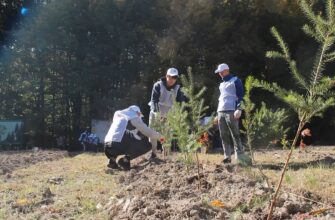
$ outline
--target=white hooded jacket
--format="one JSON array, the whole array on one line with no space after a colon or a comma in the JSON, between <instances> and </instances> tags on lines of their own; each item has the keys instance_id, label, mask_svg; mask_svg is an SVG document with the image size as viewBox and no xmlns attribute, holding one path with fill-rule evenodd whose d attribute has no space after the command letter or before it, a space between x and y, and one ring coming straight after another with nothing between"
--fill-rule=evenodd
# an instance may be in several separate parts
<instances>
[{"instance_id":1,"label":"white hooded jacket","mask_svg":"<svg viewBox=\"0 0 335 220\"><path fill-rule=\"evenodd\" d=\"M161 135L159 133L150 128L143 122L139 113L141 114L141 112L138 106L134 105L123 110L117 111L114 113L113 122L106 136L104 141L105 143L112 142L121 142L122 139L127 127L129 120L133 126L144 135L150 138L158 139ZM134 135L136 139L141 138L135 134L138 132L133 132Z\"/></svg>"}]
</instances>

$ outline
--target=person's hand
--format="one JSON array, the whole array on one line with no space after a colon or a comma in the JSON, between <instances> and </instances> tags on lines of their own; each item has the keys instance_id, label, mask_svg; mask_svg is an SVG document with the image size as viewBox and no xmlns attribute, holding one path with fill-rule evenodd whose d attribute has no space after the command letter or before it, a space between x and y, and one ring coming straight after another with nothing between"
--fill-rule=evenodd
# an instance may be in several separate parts
<instances>
[{"instance_id":1,"label":"person's hand","mask_svg":"<svg viewBox=\"0 0 335 220\"><path fill-rule=\"evenodd\" d=\"M152 112L152 113L155 119L156 118L157 118L159 113L160 112Z\"/></svg>"},{"instance_id":2,"label":"person's hand","mask_svg":"<svg viewBox=\"0 0 335 220\"><path fill-rule=\"evenodd\" d=\"M234 114L234 118L237 119L239 119L241 117L242 111L243 110L238 109L236 110L235 110Z\"/></svg>"}]
</instances>

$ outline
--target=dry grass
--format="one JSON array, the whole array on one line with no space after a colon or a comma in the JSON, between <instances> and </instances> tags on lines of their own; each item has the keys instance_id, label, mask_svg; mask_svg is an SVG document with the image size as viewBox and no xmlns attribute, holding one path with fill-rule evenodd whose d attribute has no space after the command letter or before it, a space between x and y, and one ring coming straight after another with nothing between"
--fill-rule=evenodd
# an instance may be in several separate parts
<instances>
[{"instance_id":1,"label":"dry grass","mask_svg":"<svg viewBox=\"0 0 335 220\"><path fill-rule=\"evenodd\" d=\"M1 177L0 182L0 194L3 199L0 209L0 219L18 219L22 218L29 219L41 219L56 218L63 219L67 218L84 219L107 219L107 212L97 209L98 204L102 205L106 204L115 191L114 175L106 174L105 169L107 160L103 154L82 154L71 158L66 158L56 161L48 162L44 162L19 170L13 172L10 178ZM43 199L42 193L48 186L51 190L53 202L48 204L39 204ZM59 184L51 183L48 180L54 178L60 178Z\"/></svg>"},{"instance_id":2,"label":"dry grass","mask_svg":"<svg viewBox=\"0 0 335 220\"><path fill-rule=\"evenodd\" d=\"M324 165L324 158L330 155L335 159L335 147L314 147L309 149L309 153L299 153L297 149L293 154L291 162L291 167L285 175L284 188L283 190L287 190L293 192L297 192L297 194L302 194L299 192L310 192L321 199L321 201L326 204L335 204L335 166ZM288 153L288 150L264 150L255 152L255 160L258 165L263 165L262 169L264 173L269 179L270 183L275 186L279 180L281 168L282 168ZM222 162L223 158L223 155L215 154L200 154L199 156L202 163L213 163L217 164ZM258 169L254 168L244 168L243 174L258 181L263 178Z\"/></svg>"}]
</instances>

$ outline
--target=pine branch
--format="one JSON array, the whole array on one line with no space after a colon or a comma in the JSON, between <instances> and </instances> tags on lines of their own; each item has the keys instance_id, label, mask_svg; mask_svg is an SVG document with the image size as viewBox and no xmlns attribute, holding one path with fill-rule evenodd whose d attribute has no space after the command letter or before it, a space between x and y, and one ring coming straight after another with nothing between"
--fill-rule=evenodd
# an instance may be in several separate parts
<instances>
[{"instance_id":1,"label":"pine branch","mask_svg":"<svg viewBox=\"0 0 335 220\"><path fill-rule=\"evenodd\" d=\"M316 33L312 28L312 27L306 24L304 25L303 25L302 29L304 32L305 33L309 36L313 38L318 42L321 43L323 39L317 34Z\"/></svg>"},{"instance_id":2,"label":"pine branch","mask_svg":"<svg viewBox=\"0 0 335 220\"><path fill-rule=\"evenodd\" d=\"M330 53L326 54L325 54L324 58L325 62L328 62L326 63L331 62L335 60L335 52Z\"/></svg>"},{"instance_id":3,"label":"pine branch","mask_svg":"<svg viewBox=\"0 0 335 220\"><path fill-rule=\"evenodd\" d=\"M274 36L277 41L278 44L282 51L282 55L287 59L290 59L290 55L289 50L286 44L281 36L275 27L272 27L271 30L272 35Z\"/></svg>"},{"instance_id":4,"label":"pine branch","mask_svg":"<svg viewBox=\"0 0 335 220\"><path fill-rule=\"evenodd\" d=\"M334 1L332 0L328 0L326 4L326 11L328 20L332 23L330 24L333 24L335 17L335 8Z\"/></svg>"},{"instance_id":5,"label":"pine branch","mask_svg":"<svg viewBox=\"0 0 335 220\"><path fill-rule=\"evenodd\" d=\"M285 59L285 55L277 51L267 51L266 53L266 57L271 58L281 58Z\"/></svg>"},{"instance_id":6,"label":"pine branch","mask_svg":"<svg viewBox=\"0 0 335 220\"><path fill-rule=\"evenodd\" d=\"M334 78L327 77L323 77L320 81L314 88L315 95L318 95L324 97L331 97L330 93L331 95L330 89L334 87Z\"/></svg>"},{"instance_id":7,"label":"pine branch","mask_svg":"<svg viewBox=\"0 0 335 220\"><path fill-rule=\"evenodd\" d=\"M309 106L307 102L307 98L300 94L296 92L292 91L288 91L280 87L275 83L271 84L264 81L260 81L256 80L255 83L255 87L263 88L264 89L274 94L274 96L281 100L290 106L298 115L300 119L301 117L305 111L308 111Z\"/></svg>"},{"instance_id":8,"label":"pine branch","mask_svg":"<svg viewBox=\"0 0 335 220\"><path fill-rule=\"evenodd\" d=\"M310 113L307 117L308 120L314 116L314 115L318 115L322 113L328 108L335 105L335 100L332 96L331 98L325 99L327 100L321 99L317 101L314 109Z\"/></svg>"},{"instance_id":9,"label":"pine branch","mask_svg":"<svg viewBox=\"0 0 335 220\"><path fill-rule=\"evenodd\" d=\"M301 0L300 3L300 7L302 11L303 11L305 15L311 23L312 23L315 27L317 23L317 19L313 11L312 12L312 7L305 1L307 0Z\"/></svg>"},{"instance_id":10,"label":"pine branch","mask_svg":"<svg viewBox=\"0 0 335 220\"><path fill-rule=\"evenodd\" d=\"M308 86L305 79L299 72L296 66L296 62L295 61L291 59L289 50L286 44L281 36L274 26L271 28L271 32L275 38L277 40L278 44L282 51L282 53L274 51L267 52L268 57L282 57L288 64L291 72L293 76L297 81L297 83L301 86L306 89L308 88Z\"/></svg>"},{"instance_id":11,"label":"pine branch","mask_svg":"<svg viewBox=\"0 0 335 220\"><path fill-rule=\"evenodd\" d=\"M318 56L316 56L316 63L317 63L313 70L312 75L312 81L311 83L313 87L316 85L320 77L322 77L322 72L324 64L323 60L324 56L324 55L329 47L328 44L324 43L319 50L320 51ZM313 95L313 88L311 92L310 90L311 95Z\"/></svg>"}]
</instances>

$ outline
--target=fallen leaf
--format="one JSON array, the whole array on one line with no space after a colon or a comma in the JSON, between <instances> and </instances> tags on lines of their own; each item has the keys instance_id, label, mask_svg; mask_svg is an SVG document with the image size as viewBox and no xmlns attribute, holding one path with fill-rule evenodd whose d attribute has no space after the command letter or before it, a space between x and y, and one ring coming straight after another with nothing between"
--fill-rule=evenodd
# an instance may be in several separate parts
<instances>
[{"instance_id":1,"label":"fallen leaf","mask_svg":"<svg viewBox=\"0 0 335 220\"><path fill-rule=\"evenodd\" d=\"M15 204L15 206L19 207L23 207L29 205L30 201L29 203L28 199L24 198L22 199L18 199Z\"/></svg>"},{"instance_id":2,"label":"fallen leaf","mask_svg":"<svg viewBox=\"0 0 335 220\"><path fill-rule=\"evenodd\" d=\"M223 208L226 206L223 204L224 203L218 200L215 200L211 202L211 205L215 207Z\"/></svg>"}]
</instances>

